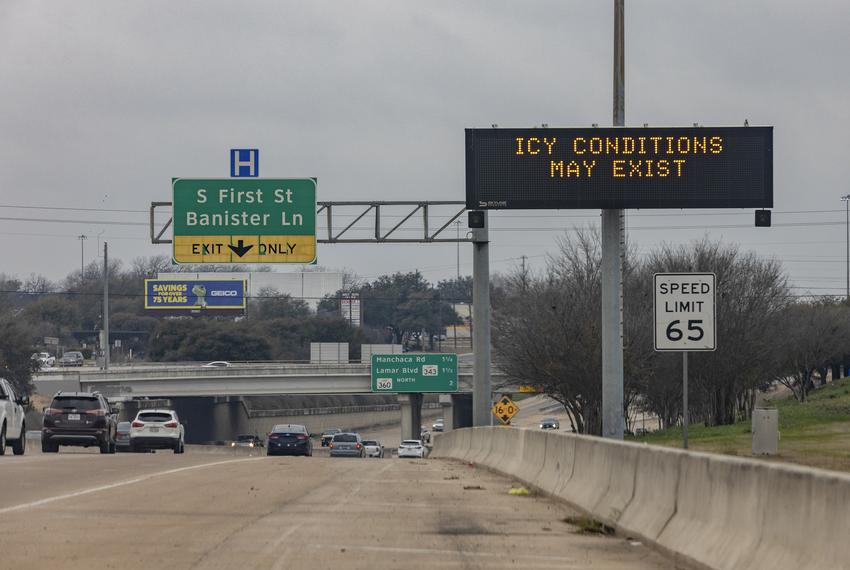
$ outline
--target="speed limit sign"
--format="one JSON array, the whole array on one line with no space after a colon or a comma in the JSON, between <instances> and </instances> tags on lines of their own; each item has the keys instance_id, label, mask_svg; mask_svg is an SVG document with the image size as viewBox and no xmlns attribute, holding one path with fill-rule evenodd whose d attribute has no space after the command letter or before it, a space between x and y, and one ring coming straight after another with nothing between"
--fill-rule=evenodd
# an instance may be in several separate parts
<instances>
[{"instance_id":1,"label":"speed limit sign","mask_svg":"<svg viewBox=\"0 0 850 570\"><path fill-rule=\"evenodd\" d=\"M715 310L716 278L714 273L656 273L654 277L654 293L655 351L713 351L716 347Z\"/></svg>"}]
</instances>

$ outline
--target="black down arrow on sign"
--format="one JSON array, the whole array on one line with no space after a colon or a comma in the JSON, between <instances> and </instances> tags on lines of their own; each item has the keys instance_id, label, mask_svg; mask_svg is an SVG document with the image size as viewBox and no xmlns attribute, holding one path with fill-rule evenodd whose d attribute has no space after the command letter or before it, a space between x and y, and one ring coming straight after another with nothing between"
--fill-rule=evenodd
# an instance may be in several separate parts
<instances>
[{"instance_id":1,"label":"black down arrow on sign","mask_svg":"<svg viewBox=\"0 0 850 570\"><path fill-rule=\"evenodd\" d=\"M244 244L244 240L239 239L236 246L232 245L228 245L229 249L240 258L242 257L249 251L253 248L253 244L246 246Z\"/></svg>"}]
</instances>

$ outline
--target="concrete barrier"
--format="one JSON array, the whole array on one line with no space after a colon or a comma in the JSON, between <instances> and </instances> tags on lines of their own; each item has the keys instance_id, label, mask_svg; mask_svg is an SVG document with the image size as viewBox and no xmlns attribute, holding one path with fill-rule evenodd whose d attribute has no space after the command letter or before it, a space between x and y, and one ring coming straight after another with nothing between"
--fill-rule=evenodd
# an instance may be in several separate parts
<instances>
[{"instance_id":1,"label":"concrete barrier","mask_svg":"<svg viewBox=\"0 0 850 570\"><path fill-rule=\"evenodd\" d=\"M512 428L468 428L453 431L435 441L435 456L465 459L511 476L568 502L630 535L637 536L675 555L679 560L718 570L798 570L802 569L833 570L850 568L850 513L850 475L814 469L553 432Z\"/></svg>"}]
</instances>

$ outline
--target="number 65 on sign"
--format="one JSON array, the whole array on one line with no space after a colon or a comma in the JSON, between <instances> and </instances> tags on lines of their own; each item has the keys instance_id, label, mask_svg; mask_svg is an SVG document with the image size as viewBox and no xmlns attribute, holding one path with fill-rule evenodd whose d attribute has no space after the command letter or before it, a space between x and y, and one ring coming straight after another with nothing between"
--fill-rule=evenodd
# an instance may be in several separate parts
<instances>
[{"instance_id":1,"label":"number 65 on sign","mask_svg":"<svg viewBox=\"0 0 850 570\"><path fill-rule=\"evenodd\" d=\"M716 329L715 325L716 307L716 278L714 273L659 273L654 275L654 315L655 327L654 342L656 351L713 351L716 347Z\"/></svg>"}]
</instances>

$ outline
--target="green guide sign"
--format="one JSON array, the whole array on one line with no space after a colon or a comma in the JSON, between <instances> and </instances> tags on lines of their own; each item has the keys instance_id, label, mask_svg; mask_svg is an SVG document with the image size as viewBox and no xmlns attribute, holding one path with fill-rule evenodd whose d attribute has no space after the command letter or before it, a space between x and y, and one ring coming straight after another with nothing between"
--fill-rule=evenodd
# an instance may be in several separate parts
<instances>
[{"instance_id":1,"label":"green guide sign","mask_svg":"<svg viewBox=\"0 0 850 570\"><path fill-rule=\"evenodd\" d=\"M399 393L403 392L420 393L427 392L448 393L458 391L458 375L457 354L373 354L371 370L371 392Z\"/></svg>"}]
</instances>

